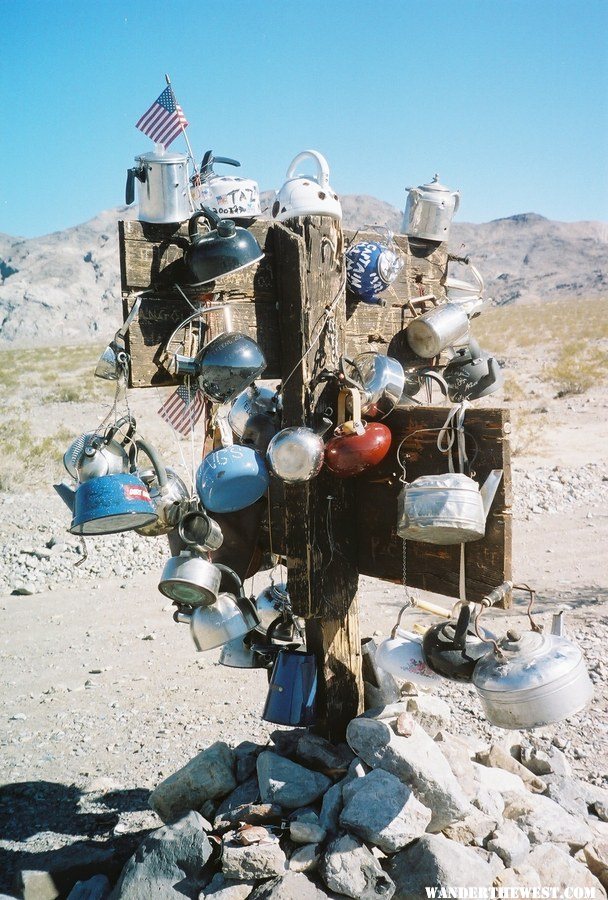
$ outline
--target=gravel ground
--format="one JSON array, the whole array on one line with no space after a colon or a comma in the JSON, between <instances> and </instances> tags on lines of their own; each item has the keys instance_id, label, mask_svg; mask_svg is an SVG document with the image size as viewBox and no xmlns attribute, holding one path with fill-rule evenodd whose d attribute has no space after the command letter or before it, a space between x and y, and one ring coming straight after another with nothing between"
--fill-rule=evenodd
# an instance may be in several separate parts
<instances>
[{"instance_id":1,"label":"gravel ground","mask_svg":"<svg viewBox=\"0 0 608 900\"><path fill-rule=\"evenodd\" d=\"M0 891L10 891L17 868L37 868L47 850L59 850L79 840L112 843L126 856L133 851L144 831L161 823L147 807L147 794L157 783L218 738L234 745L245 739L265 743L274 727L260 720L266 687L266 673L218 667L219 650L197 655L187 629L173 623L169 602L157 590L158 575L169 553L166 538L144 538L132 533L88 539L84 562L81 542L66 533L67 511L53 493L0 496L1 545L0 563L1 669L0 722ZM605 653L608 636L608 563L605 552L608 524L605 504L608 488L601 465L587 464L579 469L548 466L514 468L514 577L538 587L538 618L547 625L552 610L569 605L568 633L584 650L596 690L594 703L567 722L541 730L541 739L563 748L577 776L608 788L608 665ZM361 634L386 638L404 598L403 588L361 577ZM499 741L506 733L485 723L473 687L442 681L436 693L452 704L452 731ZM525 625L525 599L522 594L511 610L484 613L488 626L501 635L511 624ZM437 620L416 610L408 615L404 624L428 624ZM256 594L269 580L264 572L246 586Z\"/></svg>"}]
</instances>

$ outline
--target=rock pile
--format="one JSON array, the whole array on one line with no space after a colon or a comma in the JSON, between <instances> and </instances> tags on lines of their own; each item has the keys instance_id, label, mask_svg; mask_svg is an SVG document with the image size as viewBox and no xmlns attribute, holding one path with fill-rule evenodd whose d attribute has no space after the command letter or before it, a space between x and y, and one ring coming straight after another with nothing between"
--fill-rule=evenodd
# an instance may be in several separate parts
<instances>
[{"instance_id":1,"label":"rock pile","mask_svg":"<svg viewBox=\"0 0 608 900\"><path fill-rule=\"evenodd\" d=\"M109 883L98 877L99 893L91 880L75 886L69 898L127 900L195 898L219 900L320 900L325 897L348 897L362 900L426 898L426 887L547 887L592 890L571 896L605 897L608 886L608 791L573 778L564 753L513 733L491 747L447 731L441 722L449 722L449 706L436 698L420 695L414 705L407 700L369 711L349 723L345 744L335 745L304 730L276 731L267 747L245 742L233 749L219 740L158 785L150 796L150 805L165 824L148 836L127 863L110 895Z\"/></svg>"}]
</instances>

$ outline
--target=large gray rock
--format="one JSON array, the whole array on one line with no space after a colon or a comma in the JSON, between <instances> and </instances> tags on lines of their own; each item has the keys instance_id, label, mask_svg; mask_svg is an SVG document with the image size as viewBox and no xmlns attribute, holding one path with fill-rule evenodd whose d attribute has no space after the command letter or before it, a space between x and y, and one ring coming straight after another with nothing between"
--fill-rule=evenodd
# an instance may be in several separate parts
<instances>
[{"instance_id":1,"label":"large gray rock","mask_svg":"<svg viewBox=\"0 0 608 900\"><path fill-rule=\"evenodd\" d=\"M308 844L300 847L293 852L289 859L288 866L290 871L299 872L310 872L317 868L320 856L320 844Z\"/></svg>"},{"instance_id":2,"label":"large gray rock","mask_svg":"<svg viewBox=\"0 0 608 900\"><path fill-rule=\"evenodd\" d=\"M604 889L608 890L608 841L595 840L593 844L586 845L583 849L586 864L590 871L598 878Z\"/></svg>"},{"instance_id":3,"label":"large gray rock","mask_svg":"<svg viewBox=\"0 0 608 900\"><path fill-rule=\"evenodd\" d=\"M290 822L290 839L297 844L314 844L322 842L326 838L326 833L325 829L316 823L297 820Z\"/></svg>"},{"instance_id":4,"label":"large gray rock","mask_svg":"<svg viewBox=\"0 0 608 900\"><path fill-rule=\"evenodd\" d=\"M451 708L447 702L431 694L420 694L414 697L408 698L406 702L406 710L425 730L433 739L440 731L449 727L451 720Z\"/></svg>"},{"instance_id":5,"label":"large gray rock","mask_svg":"<svg viewBox=\"0 0 608 900\"><path fill-rule=\"evenodd\" d=\"M519 775L513 773L497 767L490 767L476 762L472 762L473 768L480 787L496 792L502 795L512 793L517 793L527 796L531 793Z\"/></svg>"},{"instance_id":6,"label":"large gray rock","mask_svg":"<svg viewBox=\"0 0 608 900\"><path fill-rule=\"evenodd\" d=\"M382 869L372 853L356 836L345 835L336 839L329 844L319 863L319 874L326 885L333 891L358 900L390 900L394 893L395 887L391 879Z\"/></svg>"},{"instance_id":7,"label":"large gray rock","mask_svg":"<svg viewBox=\"0 0 608 900\"><path fill-rule=\"evenodd\" d=\"M428 834L390 858L386 869L396 885L395 900L418 900L427 896L425 888L435 886L456 888L463 887L491 887L494 875L491 868L474 850L450 840L442 835Z\"/></svg>"},{"instance_id":8,"label":"large gray rock","mask_svg":"<svg viewBox=\"0 0 608 900\"><path fill-rule=\"evenodd\" d=\"M339 817L343 805L342 792L344 780L331 786L324 794L319 819L319 824L325 829L328 834L333 834L338 831Z\"/></svg>"},{"instance_id":9,"label":"large gray rock","mask_svg":"<svg viewBox=\"0 0 608 900\"><path fill-rule=\"evenodd\" d=\"M67 900L106 900L111 891L111 886L107 877L103 874L99 874L85 881L78 881L69 894Z\"/></svg>"},{"instance_id":10,"label":"large gray rock","mask_svg":"<svg viewBox=\"0 0 608 900\"><path fill-rule=\"evenodd\" d=\"M146 837L136 852L127 863L112 894L112 900L149 900L154 897L169 900L181 900L185 897L196 898L205 882L201 877L201 871L212 854L212 847L203 828L206 822L197 812L192 811L172 824L161 827Z\"/></svg>"},{"instance_id":11,"label":"large gray rock","mask_svg":"<svg viewBox=\"0 0 608 900\"><path fill-rule=\"evenodd\" d=\"M473 808L472 813L468 815L463 819L448 826L443 831L444 835L450 839L462 844L480 847L484 846L484 842L492 832L496 829L498 822L496 818L487 815L477 808Z\"/></svg>"},{"instance_id":12,"label":"large gray rock","mask_svg":"<svg viewBox=\"0 0 608 900\"><path fill-rule=\"evenodd\" d=\"M593 833L588 825L581 819L570 814L548 797L529 793L527 797L518 796L505 806L504 817L512 820L526 833L532 845L543 844L548 842L565 844L574 849L578 849L593 840Z\"/></svg>"},{"instance_id":13,"label":"large gray rock","mask_svg":"<svg viewBox=\"0 0 608 900\"><path fill-rule=\"evenodd\" d=\"M431 819L431 812L414 795L412 791L395 776L380 769L372 771L363 778L355 780L344 787L343 792L345 804L340 817L340 823L344 828L387 853L393 853L401 849L416 838L424 834Z\"/></svg>"},{"instance_id":14,"label":"large gray rock","mask_svg":"<svg viewBox=\"0 0 608 900\"><path fill-rule=\"evenodd\" d=\"M258 886L250 896L250 900L325 900L328 896L322 889L318 887L303 874L294 872L288 872L283 876L269 881L262 885Z\"/></svg>"},{"instance_id":15,"label":"large gray rock","mask_svg":"<svg viewBox=\"0 0 608 900\"><path fill-rule=\"evenodd\" d=\"M306 733L299 738L296 751L299 760L303 763L309 765L313 768L323 770L347 770L353 758L353 754L347 744L334 745L320 735Z\"/></svg>"},{"instance_id":16,"label":"large gray rock","mask_svg":"<svg viewBox=\"0 0 608 900\"><path fill-rule=\"evenodd\" d=\"M511 868L522 863L530 851L530 842L526 834L512 821L507 819L502 824L492 835L486 844L486 848L499 856L507 867Z\"/></svg>"},{"instance_id":17,"label":"large gray rock","mask_svg":"<svg viewBox=\"0 0 608 900\"><path fill-rule=\"evenodd\" d=\"M312 803L320 797L332 784L331 780L321 773L312 771L270 751L265 751L259 755L257 762L257 772L262 801L270 803L276 803L285 809L295 809Z\"/></svg>"},{"instance_id":18,"label":"large gray rock","mask_svg":"<svg viewBox=\"0 0 608 900\"><path fill-rule=\"evenodd\" d=\"M409 737L397 735L385 721L359 717L350 722L347 729L347 740L354 751L369 765L389 772L411 787L420 801L433 812L428 830L432 832L439 831L471 812L471 806L439 747L416 722Z\"/></svg>"},{"instance_id":19,"label":"large gray rock","mask_svg":"<svg viewBox=\"0 0 608 900\"><path fill-rule=\"evenodd\" d=\"M199 809L205 801L225 796L235 789L237 785L234 775L234 755L225 742L217 742L200 753L179 770L160 783L150 796L149 804L165 823L173 821L192 809Z\"/></svg>"},{"instance_id":20,"label":"large gray rock","mask_svg":"<svg viewBox=\"0 0 608 900\"><path fill-rule=\"evenodd\" d=\"M442 729L435 735L434 739L438 744L440 749L446 758L464 793L471 801L478 795L479 785L471 759L471 751L466 741L458 735L453 734Z\"/></svg>"},{"instance_id":21,"label":"large gray rock","mask_svg":"<svg viewBox=\"0 0 608 900\"><path fill-rule=\"evenodd\" d=\"M570 814L584 818L588 818L588 805L586 799L586 794L582 784L577 778L566 777L552 774L544 777L547 783L546 795L557 803Z\"/></svg>"},{"instance_id":22,"label":"large gray rock","mask_svg":"<svg viewBox=\"0 0 608 900\"><path fill-rule=\"evenodd\" d=\"M472 801L472 805L497 821L501 820L504 812L505 802L501 794L486 787L480 786L476 795Z\"/></svg>"},{"instance_id":23,"label":"large gray rock","mask_svg":"<svg viewBox=\"0 0 608 900\"><path fill-rule=\"evenodd\" d=\"M568 888L593 888L595 892L595 898L605 896L605 892L601 884L586 866L572 858L566 850L551 844L534 847L525 862L538 872L542 880L543 885L549 885L556 888L561 892Z\"/></svg>"},{"instance_id":24,"label":"large gray rock","mask_svg":"<svg viewBox=\"0 0 608 900\"><path fill-rule=\"evenodd\" d=\"M235 811L244 806L255 804L259 797L259 787L257 777L254 773L253 775L239 785L225 798L217 809L214 821L214 830L221 830L229 828L233 824Z\"/></svg>"},{"instance_id":25,"label":"large gray rock","mask_svg":"<svg viewBox=\"0 0 608 900\"><path fill-rule=\"evenodd\" d=\"M520 777L529 790L540 793L544 792L546 785L544 781L516 759L503 747L499 744L493 744L488 748L476 754L476 761L486 766L504 770Z\"/></svg>"},{"instance_id":26,"label":"large gray rock","mask_svg":"<svg viewBox=\"0 0 608 900\"><path fill-rule=\"evenodd\" d=\"M217 872L200 897L211 900L247 900L255 886L254 880L240 882L228 880L221 872Z\"/></svg>"},{"instance_id":27,"label":"large gray rock","mask_svg":"<svg viewBox=\"0 0 608 900\"><path fill-rule=\"evenodd\" d=\"M564 753L556 747L552 746L546 750L542 748L533 746L529 748L522 748L521 757L521 763L535 775L543 777L552 774L564 777L571 777L572 773L571 767Z\"/></svg>"},{"instance_id":28,"label":"large gray rock","mask_svg":"<svg viewBox=\"0 0 608 900\"><path fill-rule=\"evenodd\" d=\"M273 837L266 841L248 845L242 845L233 840L224 840L221 866L224 876L228 879L235 879L243 881L273 878L284 873L287 869L287 858L279 843L278 839Z\"/></svg>"}]
</instances>

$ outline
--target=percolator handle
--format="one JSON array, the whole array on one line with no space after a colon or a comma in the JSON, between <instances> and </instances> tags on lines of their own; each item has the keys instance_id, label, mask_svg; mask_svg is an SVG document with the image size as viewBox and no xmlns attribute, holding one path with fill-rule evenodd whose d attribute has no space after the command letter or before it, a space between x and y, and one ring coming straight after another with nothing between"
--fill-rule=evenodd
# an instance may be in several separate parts
<instances>
[{"instance_id":1,"label":"percolator handle","mask_svg":"<svg viewBox=\"0 0 608 900\"><path fill-rule=\"evenodd\" d=\"M135 167L127 169L127 180L125 190L125 202L127 206L134 202L135 196L135 190L134 185L136 176L143 184L146 178L144 167Z\"/></svg>"}]
</instances>

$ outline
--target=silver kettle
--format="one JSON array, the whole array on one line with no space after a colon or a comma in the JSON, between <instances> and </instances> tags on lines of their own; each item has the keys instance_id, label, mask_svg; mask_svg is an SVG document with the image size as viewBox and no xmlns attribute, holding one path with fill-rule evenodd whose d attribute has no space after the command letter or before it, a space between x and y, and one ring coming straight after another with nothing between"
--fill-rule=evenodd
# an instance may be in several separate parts
<instances>
[{"instance_id":1,"label":"silver kettle","mask_svg":"<svg viewBox=\"0 0 608 900\"><path fill-rule=\"evenodd\" d=\"M533 622L533 630L521 634L511 629L501 641L493 642L493 649L478 661L473 672L472 681L480 698L486 717L491 724L507 729L523 729L534 728L560 721L583 709L592 698L593 688L581 650L576 644L564 637L561 631L561 613L553 617L552 631L546 634Z\"/></svg>"},{"instance_id":2,"label":"silver kettle","mask_svg":"<svg viewBox=\"0 0 608 900\"><path fill-rule=\"evenodd\" d=\"M96 432L89 432L81 435L70 444L63 457L64 466L70 475L81 483L101 476L128 473L131 467L134 454L135 419L126 417L121 419L102 433ZM126 425L126 432L119 437L119 432Z\"/></svg>"},{"instance_id":3,"label":"silver kettle","mask_svg":"<svg viewBox=\"0 0 608 900\"><path fill-rule=\"evenodd\" d=\"M408 195L403 221L402 231L410 237L439 242L447 241L452 218L458 209L460 201L460 192L452 190L439 183L439 177L436 173L432 182L416 187L406 188Z\"/></svg>"}]
</instances>

